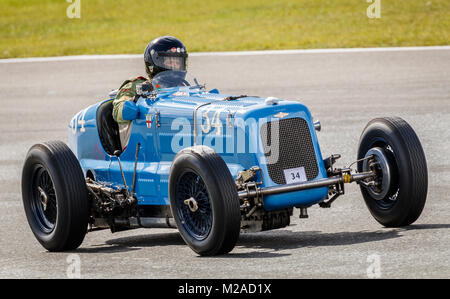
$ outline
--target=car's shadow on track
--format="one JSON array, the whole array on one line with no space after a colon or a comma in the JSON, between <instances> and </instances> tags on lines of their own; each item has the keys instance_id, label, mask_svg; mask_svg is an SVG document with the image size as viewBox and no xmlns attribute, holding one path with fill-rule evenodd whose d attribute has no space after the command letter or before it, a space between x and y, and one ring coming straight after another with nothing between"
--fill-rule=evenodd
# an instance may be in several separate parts
<instances>
[{"instance_id":1,"label":"car's shadow on track","mask_svg":"<svg viewBox=\"0 0 450 299\"><path fill-rule=\"evenodd\" d=\"M257 251L242 253L231 253L226 256L227 258L253 257L257 258L262 257L277 257L291 254L281 253L281 251L302 248L309 248L335 246L341 246L380 241L402 237L402 232L407 231L431 229L450 229L450 224L421 224L417 225L412 225L402 228L385 228L375 231L341 232L333 233L325 233L318 231L312 231L296 232L288 230L284 230L247 234L241 234L240 238L235 248L253 249L257 249Z\"/></svg>"},{"instance_id":2,"label":"car's shadow on track","mask_svg":"<svg viewBox=\"0 0 450 299\"><path fill-rule=\"evenodd\" d=\"M402 228L402 230L413 230L432 229L450 229L450 224L412 224L414 225L407 226Z\"/></svg>"},{"instance_id":3,"label":"car's shadow on track","mask_svg":"<svg viewBox=\"0 0 450 299\"><path fill-rule=\"evenodd\" d=\"M384 228L374 231L324 233L320 231L292 231L287 229L256 233L241 234L236 245L237 250L221 257L228 258L265 258L287 256L293 254L285 251L301 248L309 248L322 247L341 246L380 241L402 237L402 232L415 230L438 229L450 229L450 224L419 224L401 228L390 229ZM96 247L90 247L80 248L75 252L88 253L108 253L132 251L150 247L161 246L187 246L177 231L169 233L161 233L130 236L108 240L103 244ZM243 250L247 252L235 252Z\"/></svg>"},{"instance_id":4,"label":"car's shadow on track","mask_svg":"<svg viewBox=\"0 0 450 299\"><path fill-rule=\"evenodd\" d=\"M183 240L177 231L172 232L174 233L167 233L147 234L123 237L108 240L103 244L91 247L83 247L76 250L75 252L88 253L105 253L124 252L138 250L143 247L165 246L180 245L185 245Z\"/></svg>"},{"instance_id":5,"label":"car's shadow on track","mask_svg":"<svg viewBox=\"0 0 450 299\"><path fill-rule=\"evenodd\" d=\"M325 233L318 231L311 231L297 232L286 230L282 230L265 233L242 234L235 248L250 250L257 250L252 252L240 253L231 253L226 257L231 258L237 258L244 257L248 258L271 257L278 257L286 255L291 255L288 250L292 250L302 248L309 248L352 245L362 243L373 242L401 237L398 230L389 230L349 232Z\"/></svg>"}]
</instances>

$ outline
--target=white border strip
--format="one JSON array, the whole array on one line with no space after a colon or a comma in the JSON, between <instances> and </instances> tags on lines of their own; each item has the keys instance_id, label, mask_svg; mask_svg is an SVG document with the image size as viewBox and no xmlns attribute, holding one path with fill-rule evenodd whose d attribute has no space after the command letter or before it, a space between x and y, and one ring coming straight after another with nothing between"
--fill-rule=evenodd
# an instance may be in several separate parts
<instances>
[{"instance_id":1,"label":"white border strip","mask_svg":"<svg viewBox=\"0 0 450 299\"><path fill-rule=\"evenodd\" d=\"M123 54L119 54L115 55L86 55L66 56L44 57L19 58L4 59L0 59L0 64L28 62L54 62L67 61L88 60L97 60L120 59L133 59L138 57L142 57L142 55L136 54L131 54L127 55Z\"/></svg>"},{"instance_id":2,"label":"white border strip","mask_svg":"<svg viewBox=\"0 0 450 299\"><path fill-rule=\"evenodd\" d=\"M337 53L353 53L376 52L391 52L414 51L446 50L450 50L450 46L425 46L421 47L391 47L369 48L341 48L319 49L303 49L281 50L268 50L246 51L214 52L199 52L189 53L190 56L195 57L220 56L246 56L269 55L303 54ZM87 55L67 56L45 57L20 58L4 59L0 59L0 64L5 63L36 62L68 61L85 60L97 60L120 59L129 59L142 58L142 54L118 54L116 55Z\"/></svg>"},{"instance_id":3,"label":"white border strip","mask_svg":"<svg viewBox=\"0 0 450 299\"><path fill-rule=\"evenodd\" d=\"M450 46L426 46L422 47L391 47L369 48L340 48L318 49L303 49L281 50L270 50L248 51L222 52L207 52L193 53L188 55L195 56L231 56L272 55L299 54L334 53L346 53L369 52L386 52L409 51L416 51L439 50L450 50Z\"/></svg>"}]
</instances>

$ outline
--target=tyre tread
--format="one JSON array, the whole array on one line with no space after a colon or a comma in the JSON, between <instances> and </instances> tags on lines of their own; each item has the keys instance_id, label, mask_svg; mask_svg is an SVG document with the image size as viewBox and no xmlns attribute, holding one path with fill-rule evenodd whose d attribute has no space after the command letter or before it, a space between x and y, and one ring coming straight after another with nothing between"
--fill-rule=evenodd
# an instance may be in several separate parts
<instances>
[{"instance_id":1,"label":"tyre tread","mask_svg":"<svg viewBox=\"0 0 450 299\"><path fill-rule=\"evenodd\" d=\"M223 213L228 217L224 217L224 224L221 229L225 232L220 242L219 242L212 248L207 251L198 252L203 256L207 256L225 254L233 249L239 236L240 230L240 206L239 199L237 195L237 189L228 167L221 157L215 151L208 147L204 146L196 146L184 149L177 155L188 154L194 154L195 156L203 161L204 166L208 168L209 172L215 174L213 179L222 196L223 202Z\"/></svg>"},{"instance_id":2,"label":"tyre tread","mask_svg":"<svg viewBox=\"0 0 450 299\"><path fill-rule=\"evenodd\" d=\"M366 131L371 130L371 126L381 123L385 125L392 131L396 138L402 145L402 152L404 150L407 158L408 167L411 171L410 176L410 187L407 210L402 212L402 215L397 217L393 220L387 221L378 217L371 211L376 219L385 226L390 227L399 227L408 225L417 220L423 210L427 196L428 182L428 176L426 158L418 136L410 125L406 121L399 117L385 117L371 120L364 129L360 139L360 148L363 141ZM358 152L358 158L362 157L365 153Z\"/></svg>"},{"instance_id":3,"label":"tyre tread","mask_svg":"<svg viewBox=\"0 0 450 299\"><path fill-rule=\"evenodd\" d=\"M87 190L82 170L78 160L68 146L64 143L60 141L50 141L33 145L28 153L24 167L26 167L28 160L37 150L47 156L48 162L53 170L53 174L48 170L54 184L56 177L61 183L55 187L56 192L65 197L56 199L61 206L58 209L58 217L62 217L59 209L63 206L68 209L62 213L68 218L57 222L55 229L59 231L51 241L46 241L40 240L36 234L40 243L49 251L62 251L73 250L80 246L86 234L87 230L89 205L88 200ZM25 191L30 178L22 177L22 189L23 196L28 196ZM60 204L63 199L64 204ZM26 200L24 199L24 205Z\"/></svg>"}]
</instances>

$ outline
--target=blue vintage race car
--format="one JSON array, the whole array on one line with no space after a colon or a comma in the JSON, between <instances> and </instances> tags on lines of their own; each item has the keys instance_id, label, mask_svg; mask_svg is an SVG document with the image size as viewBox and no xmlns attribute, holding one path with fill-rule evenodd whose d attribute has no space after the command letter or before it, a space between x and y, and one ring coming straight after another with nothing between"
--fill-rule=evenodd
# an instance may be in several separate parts
<instances>
[{"instance_id":1,"label":"blue vintage race car","mask_svg":"<svg viewBox=\"0 0 450 299\"><path fill-rule=\"evenodd\" d=\"M419 217L426 201L427 189L427 170L425 156L419 140L411 127L401 118L380 118L370 121L361 135L356 162L347 168L335 168L334 164L340 155L336 154L323 159L315 132L320 130L320 122L314 122L309 110L299 102L243 95L236 96L220 94L217 90L206 91L204 86L187 78L185 72L167 71L154 77L152 89L139 88L139 97L136 102L138 110L132 122L131 135L125 148L120 141L118 124L112 119L112 103L114 91L109 99L90 106L75 115L69 125L69 147L58 140L34 145L29 151L23 167L22 188L24 206L29 224L38 241L49 251L73 250L81 244L88 230L108 228L113 232L135 228L173 227L178 229L185 242L199 255L214 255L227 253L233 249L241 232L252 232L282 228L289 225L294 208L300 208L300 217L307 217L307 207L317 204L327 209L338 196L344 194L344 184L354 182L359 183L365 201L374 218L384 226L393 227L409 225Z\"/></svg>"}]
</instances>

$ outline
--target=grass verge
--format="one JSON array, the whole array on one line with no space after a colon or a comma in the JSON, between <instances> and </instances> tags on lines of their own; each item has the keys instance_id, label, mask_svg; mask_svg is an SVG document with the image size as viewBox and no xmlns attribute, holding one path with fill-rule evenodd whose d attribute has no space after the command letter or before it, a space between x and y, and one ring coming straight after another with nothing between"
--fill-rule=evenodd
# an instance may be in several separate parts
<instances>
[{"instance_id":1,"label":"grass verge","mask_svg":"<svg viewBox=\"0 0 450 299\"><path fill-rule=\"evenodd\" d=\"M381 0L381 19L368 19L366 12L369 5L365 0L279 0L275 1L261 0L223 0L219 1L201 0L130 0L79 0L81 5L80 18L67 18L66 10L70 4L64 0L2 0L0 12L0 58L95 54L142 53L149 40L162 35L173 35L182 39L191 52L205 51L260 50L266 49L325 48L446 45L450 43L450 0L408 1L393 1Z\"/></svg>"}]
</instances>

